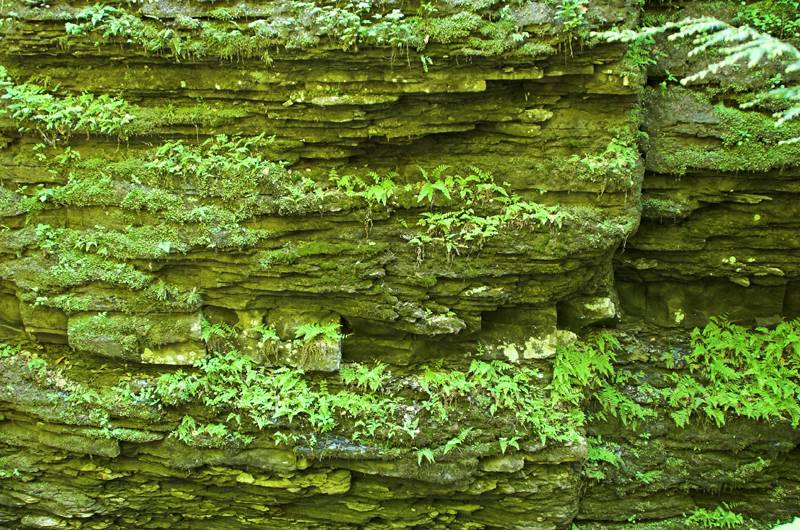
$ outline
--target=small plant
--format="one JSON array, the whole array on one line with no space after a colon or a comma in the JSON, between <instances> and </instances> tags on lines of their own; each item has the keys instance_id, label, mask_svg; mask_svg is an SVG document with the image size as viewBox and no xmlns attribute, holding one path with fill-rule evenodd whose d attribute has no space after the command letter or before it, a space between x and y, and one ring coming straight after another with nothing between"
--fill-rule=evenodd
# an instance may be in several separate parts
<instances>
[{"instance_id":1,"label":"small plant","mask_svg":"<svg viewBox=\"0 0 800 530\"><path fill-rule=\"evenodd\" d=\"M451 451L464 444L469 437L472 433L473 429L471 428L462 429L456 437L450 439L442 446L441 450L443 455L447 455Z\"/></svg>"},{"instance_id":2,"label":"small plant","mask_svg":"<svg viewBox=\"0 0 800 530\"><path fill-rule=\"evenodd\" d=\"M28 371L33 374L36 378L43 379L47 374L47 370L48 364L46 360L39 358L33 358L28 361L27 366Z\"/></svg>"},{"instance_id":3,"label":"small plant","mask_svg":"<svg viewBox=\"0 0 800 530\"><path fill-rule=\"evenodd\" d=\"M728 412L758 420L788 420L795 428L800 422L800 321L782 322L772 330L761 327L752 331L720 319L713 319L706 327L692 331L692 352L682 360L687 364L690 373L675 373L670 376L674 386L663 393L673 410L672 417L678 426L685 426L693 415L703 415L719 426L725 425Z\"/></svg>"},{"instance_id":4,"label":"small plant","mask_svg":"<svg viewBox=\"0 0 800 530\"><path fill-rule=\"evenodd\" d=\"M733 529L740 528L744 523L744 519L742 515L729 510L725 503L711 511L701 508L694 511L690 516L686 517L686 522L695 528L716 529Z\"/></svg>"},{"instance_id":5,"label":"small plant","mask_svg":"<svg viewBox=\"0 0 800 530\"><path fill-rule=\"evenodd\" d=\"M629 42L666 33L672 33L667 37L669 41L685 39L691 42L692 47L688 53L689 58L714 52L714 58L697 71L681 79L681 84L686 85L714 77L720 78L733 69L743 66L749 70L756 69L766 63L778 64L783 70L782 75L790 77L800 69L800 50L791 43L783 41L767 33L746 25L738 27L712 17L688 18L675 22L670 22L637 30L616 30L594 34L604 40ZM800 87L794 82L772 88L768 79L763 91L743 104L744 108L759 106L774 108L777 101L779 109L773 115L777 127L800 118ZM797 10L795 0L789 0L787 11L795 17ZM780 141L779 145L799 143L800 137L795 136ZM752 9L756 12L763 12L761 6L753 4ZM746 19L749 8L745 7L740 14ZM762 21L750 20L757 24Z\"/></svg>"},{"instance_id":6,"label":"small plant","mask_svg":"<svg viewBox=\"0 0 800 530\"><path fill-rule=\"evenodd\" d=\"M16 123L21 132L37 131L48 145L54 146L61 140L67 140L76 132L116 136L123 139L127 138L129 126L133 123L134 117L131 107L123 100L105 95L97 96L88 93L59 97L49 93L45 87L29 83L18 85L10 79L5 68L0 66L0 89L4 92L0 97L5 103L0 109L0 115L7 115Z\"/></svg>"},{"instance_id":7,"label":"small plant","mask_svg":"<svg viewBox=\"0 0 800 530\"><path fill-rule=\"evenodd\" d=\"M20 351L19 347L6 344L0 344L0 359L10 357L17 355Z\"/></svg>"},{"instance_id":8,"label":"small plant","mask_svg":"<svg viewBox=\"0 0 800 530\"><path fill-rule=\"evenodd\" d=\"M391 202L396 193L396 185L391 174L383 177L373 171L368 174L373 183L368 183L358 177L350 175L339 176L335 170L331 170L329 178L339 190L343 192L349 197L357 198L366 202L367 208L364 221L365 225L365 235L368 239L373 222L373 215L376 208L380 207L388 211Z\"/></svg>"},{"instance_id":9,"label":"small plant","mask_svg":"<svg viewBox=\"0 0 800 530\"><path fill-rule=\"evenodd\" d=\"M418 465L422 466L423 460L429 464L435 463L435 458L434 454L433 449L429 448L422 448L416 450L417 461Z\"/></svg>"},{"instance_id":10,"label":"small plant","mask_svg":"<svg viewBox=\"0 0 800 530\"><path fill-rule=\"evenodd\" d=\"M220 340L224 341L233 337L236 333L233 327L224 322L212 323L204 319L201 322L201 338L206 344L210 344Z\"/></svg>"},{"instance_id":11,"label":"small plant","mask_svg":"<svg viewBox=\"0 0 800 530\"><path fill-rule=\"evenodd\" d=\"M430 174L421 168L423 180L418 187L417 204L426 205L430 211L423 213L416 225L425 230L407 236L408 242L417 248L418 261L423 261L425 247L431 245L443 245L449 260L470 248L480 250L485 242L512 229L544 227L560 228L569 215L557 206L548 206L526 201L517 195L510 194L504 186L498 185L490 174L475 167L470 168L471 172L467 175L447 174L449 166L437 166ZM444 211L435 211L451 204L458 206Z\"/></svg>"},{"instance_id":12,"label":"small plant","mask_svg":"<svg viewBox=\"0 0 800 530\"><path fill-rule=\"evenodd\" d=\"M663 472L657 469L644 472L640 471L635 472L634 477L637 481L645 485L650 485L655 483L661 480L663 476Z\"/></svg>"},{"instance_id":13,"label":"small plant","mask_svg":"<svg viewBox=\"0 0 800 530\"><path fill-rule=\"evenodd\" d=\"M498 441L500 448L502 454L505 454L510 447L518 451L520 450L519 441L521 437L515 436L513 437L500 437Z\"/></svg>"},{"instance_id":14,"label":"small plant","mask_svg":"<svg viewBox=\"0 0 800 530\"><path fill-rule=\"evenodd\" d=\"M586 20L586 14L588 10L589 0L557 0L555 7L555 20L561 24L563 33L566 34L567 47L571 56L573 52L573 41L577 38L583 39L588 36Z\"/></svg>"},{"instance_id":15,"label":"small plant","mask_svg":"<svg viewBox=\"0 0 800 530\"><path fill-rule=\"evenodd\" d=\"M586 464L583 471L585 476L591 479L599 481L604 480L606 476L602 468L606 465L619 469L622 463L622 459L619 453L622 449L610 443L604 442L602 437L590 437L588 440L588 450Z\"/></svg>"},{"instance_id":16,"label":"small plant","mask_svg":"<svg viewBox=\"0 0 800 530\"><path fill-rule=\"evenodd\" d=\"M328 342L335 343L339 342L345 336L339 332L340 326L337 322L324 323L308 323L298 326L295 331L295 339L307 344L315 339L320 338Z\"/></svg>"},{"instance_id":17,"label":"small plant","mask_svg":"<svg viewBox=\"0 0 800 530\"><path fill-rule=\"evenodd\" d=\"M634 169L640 157L638 149L631 140L625 140L618 137L612 139L602 153L595 155L573 156L568 160L577 166L579 179L601 184L601 194L609 188L629 190L633 184Z\"/></svg>"},{"instance_id":18,"label":"small plant","mask_svg":"<svg viewBox=\"0 0 800 530\"><path fill-rule=\"evenodd\" d=\"M225 424L215 423L211 423L203 425L197 423L193 417L189 416L184 416L178 427L171 435L186 444L197 447L212 448L220 448L234 446L245 446L249 445L253 442L254 438L236 431L231 431Z\"/></svg>"},{"instance_id":19,"label":"small plant","mask_svg":"<svg viewBox=\"0 0 800 530\"><path fill-rule=\"evenodd\" d=\"M280 337L278 335L274 325L270 325L268 326L262 323L261 323L253 327L253 331L255 331L259 336L259 341L263 343L270 342L280 341Z\"/></svg>"},{"instance_id":20,"label":"small plant","mask_svg":"<svg viewBox=\"0 0 800 530\"><path fill-rule=\"evenodd\" d=\"M386 372L386 366L383 362L378 362L371 368L365 365L357 363L349 366L343 366L340 371L343 382L348 385L353 385L362 390L370 390L374 392L382 388L386 379L390 376Z\"/></svg>"}]
</instances>

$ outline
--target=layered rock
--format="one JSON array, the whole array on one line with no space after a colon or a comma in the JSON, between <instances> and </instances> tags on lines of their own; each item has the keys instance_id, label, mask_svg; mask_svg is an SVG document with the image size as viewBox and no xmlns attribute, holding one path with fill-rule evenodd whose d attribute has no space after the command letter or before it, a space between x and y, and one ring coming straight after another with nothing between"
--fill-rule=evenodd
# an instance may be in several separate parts
<instances>
[{"instance_id":1,"label":"layered rock","mask_svg":"<svg viewBox=\"0 0 800 530\"><path fill-rule=\"evenodd\" d=\"M613 380L624 399L659 409L635 427L596 413L595 382L608 378L612 356L601 346L608 368L565 362L565 347L588 359L597 352L579 345L593 328L616 325L625 314L618 367L659 389L669 389L669 372L659 355L673 348L688 356L687 335L648 326L702 325L714 314L767 324L797 314L796 147L780 147L764 116L721 107L699 90L651 87L624 45L582 43L586 29L637 23L636 3L606 0L585 7L579 2L441 2L398 6L386 0L366 4L151 2L88 7L77 3L6 2L1 50L5 96L0 157L0 337L11 345L0 349L0 528L517 528L521 529L610 528L637 518L684 529L684 513L736 500L736 510L763 521L792 516L800 503L800 486L791 471L798 461L798 431L779 413L771 424L734 418L721 429L696 416L678 429L665 402L643 394L629 378ZM623 463L593 474L598 443L611 448Z\"/></svg>"}]
</instances>

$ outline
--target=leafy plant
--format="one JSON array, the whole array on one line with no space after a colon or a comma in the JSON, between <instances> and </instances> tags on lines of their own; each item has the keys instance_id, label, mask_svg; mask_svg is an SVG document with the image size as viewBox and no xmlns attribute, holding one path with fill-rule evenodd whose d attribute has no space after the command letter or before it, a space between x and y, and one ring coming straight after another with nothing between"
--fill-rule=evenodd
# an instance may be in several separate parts
<instances>
[{"instance_id":1,"label":"leafy plant","mask_svg":"<svg viewBox=\"0 0 800 530\"><path fill-rule=\"evenodd\" d=\"M264 343L269 342L279 341L281 339L278 335L274 325L268 326L264 324L259 324L253 327L253 329L259 336L260 342Z\"/></svg>"},{"instance_id":2,"label":"leafy plant","mask_svg":"<svg viewBox=\"0 0 800 530\"><path fill-rule=\"evenodd\" d=\"M692 352L683 359L689 370L689 374L671 374L674 387L664 392L668 403L675 409L672 416L678 426L685 426L694 414L706 416L720 426L725 424L728 413L759 420L788 420L796 427L800 422L800 321L782 322L772 330L761 327L751 331L720 319L713 319L706 327L692 331Z\"/></svg>"},{"instance_id":3,"label":"leafy plant","mask_svg":"<svg viewBox=\"0 0 800 530\"><path fill-rule=\"evenodd\" d=\"M397 187L391 175L381 177L378 173L370 172L368 176L372 179L372 183L368 183L359 177L350 175L340 176L333 169L329 175L329 180L333 182L338 189L342 191L349 197L357 198L366 202L367 206L365 217L365 235L368 239L373 220L373 215L376 208L381 207L388 211L390 203L396 192Z\"/></svg>"},{"instance_id":4,"label":"leafy plant","mask_svg":"<svg viewBox=\"0 0 800 530\"><path fill-rule=\"evenodd\" d=\"M584 475L591 479L599 481L604 480L606 476L603 470L604 465L609 465L618 470L623 462L619 452L621 448L615 447L611 444L603 441L602 437L597 437L589 437L588 442L588 450L586 463L584 467Z\"/></svg>"},{"instance_id":5,"label":"leafy plant","mask_svg":"<svg viewBox=\"0 0 800 530\"><path fill-rule=\"evenodd\" d=\"M45 87L30 83L16 84L11 80L5 68L0 65L0 88L3 92L0 98L4 103L0 110L0 115L7 115L16 123L21 132L36 131L49 145L54 146L60 140L68 140L73 133L80 132L87 134L101 134L127 139L129 127L134 120L131 107L124 100L104 95L98 96L88 93L60 97L49 93Z\"/></svg>"},{"instance_id":6,"label":"leafy plant","mask_svg":"<svg viewBox=\"0 0 800 530\"><path fill-rule=\"evenodd\" d=\"M710 511L703 508L699 508L686 518L686 522L694 527L712 529L733 529L741 527L744 523L744 519L742 515L729 510L727 505L723 504Z\"/></svg>"},{"instance_id":7,"label":"leafy plant","mask_svg":"<svg viewBox=\"0 0 800 530\"><path fill-rule=\"evenodd\" d=\"M449 260L469 247L479 251L485 242L509 230L545 226L558 229L569 216L566 212L557 206L548 206L526 201L517 195L509 194L505 187L496 184L491 174L474 167L470 168L471 172L465 176L454 174L445 175L449 166L438 166L429 174L421 168L424 180L419 184L417 203L421 205L426 204L431 211L423 213L416 225L425 230L406 236L409 243L417 247L418 262L422 260L427 245L443 245ZM436 208L457 203L456 208L445 211L432 211Z\"/></svg>"},{"instance_id":8,"label":"leafy plant","mask_svg":"<svg viewBox=\"0 0 800 530\"><path fill-rule=\"evenodd\" d=\"M794 45L747 26L737 27L711 17L685 18L678 22L670 22L657 26L644 28L637 31L631 30L602 32L595 35L605 40L628 42L669 32L668 40L690 39L693 46L688 55L692 57L713 51L718 54L719 59L710 61L706 66L682 79L681 83L685 85L703 80L709 77L718 76L730 69L743 64L749 69L754 69L767 62L783 61L783 74L789 78L796 72L800 71L800 51ZM800 117L800 87L796 84L789 84L767 89L744 105L745 108L759 105L768 101L782 102L784 108L774 113L776 125L780 126ZM800 136L782 141L782 143L790 143L800 141Z\"/></svg>"},{"instance_id":9,"label":"leafy plant","mask_svg":"<svg viewBox=\"0 0 800 530\"><path fill-rule=\"evenodd\" d=\"M510 447L518 451L520 450L519 442L520 438L516 436L514 437L500 437L498 441L500 448L502 454L505 454Z\"/></svg>"},{"instance_id":10,"label":"leafy plant","mask_svg":"<svg viewBox=\"0 0 800 530\"><path fill-rule=\"evenodd\" d=\"M236 334L235 329L226 323L222 322L213 323L203 319L201 322L201 337L204 342L212 347L218 347L222 344L224 344Z\"/></svg>"},{"instance_id":11,"label":"leafy plant","mask_svg":"<svg viewBox=\"0 0 800 530\"><path fill-rule=\"evenodd\" d=\"M506 52L524 55L540 55L554 52L549 46L529 40L530 35L524 31L508 5L494 11L485 9L488 5L482 2L464 2L456 13L420 5L415 14L403 12L395 2L386 0L321 0L315 1L293 0L265 6L261 11L262 18L249 21L243 20L245 12L239 9L222 7L209 12L211 20L202 20L180 15L169 21L153 20L121 8L99 4L83 8L65 27L67 44L74 38L87 35L106 42L118 42L139 46L148 53L169 55L178 61L208 57L217 57L227 60L260 58L270 65L272 61L269 52L273 48L306 49L322 45L335 45L346 51L355 51L364 46L383 47L408 53L412 49L421 52L431 43L467 42L466 46L454 52L463 55L495 55ZM569 31L577 30L583 20L582 7L586 0L562 0L555 5ZM419 53L423 68L430 66L430 58Z\"/></svg>"},{"instance_id":12,"label":"leafy plant","mask_svg":"<svg viewBox=\"0 0 800 530\"><path fill-rule=\"evenodd\" d=\"M345 336L339 332L340 327L338 323L334 322L324 323L308 323L302 324L295 329L295 338L306 344L318 338L320 338L328 342L337 343Z\"/></svg>"},{"instance_id":13,"label":"leafy plant","mask_svg":"<svg viewBox=\"0 0 800 530\"><path fill-rule=\"evenodd\" d=\"M186 444L198 447L213 448L218 448L234 446L247 446L253 442L253 437L236 431L232 431L224 424L216 423L198 424L194 418L188 415L183 417L178 427L171 435Z\"/></svg>"},{"instance_id":14,"label":"leafy plant","mask_svg":"<svg viewBox=\"0 0 800 530\"><path fill-rule=\"evenodd\" d=\"M588 10L589 0L558 0L555 6L555 19L562 25L562 30L567 36L567 44L570 54L573 54L572 41L576 38L584 38L589 35L586 23L586 14Z\"/></svg>"},{"instance_id":15,"label":"leafy plant","mask_svg":"<svg viewBox=\"0 0 800 530\"><path fill-rule=\"evenodd\" d=\"M570 163L575 164L578 168L578 178L592 182L596 182L602 184L601 195L610 187L628 190L633 186L634 169L640 157L638 149L631 140L618 137L612 139L602 153L595 155L586 155L582 157L575 155L569 159Z\"/></svg>"},{"instance_id":16,"label":"leafy plant","mask_svg":"<svg viewBox=\"0 0 800 530\"><path fill-rule=\"evenodd\" d=\"M389 375L386 371L386 366L383 362L378 362L372 367L357 363L347 366L343 366L340 370L340 375L344 383L348 385L353 385L362 390L369 390L375 392L382 388Z\"/></svg>"},{"instance_id":17,"label":"leafy plant","mask_svg":"<svg viewBox=\"0 0 800 530\"><path fill-rule=\"evenodd\" d=\"M466 428L461 430L459 434L453 438L447 441L442 447L442 454L447 455L451 451L464 444L469 437L472 433L473 429L471 428Z\"/></svg>"},{"instance_id":18,"label":"leafy plant","mask_svg":"<svg viewBox=\"0 0 800 530\"><path fill-rule=\"evenodd\" d=\"M430 464L435 463L435 458L433 450L430 448L420 448L422 449L417 449L416 453L418 465L422 465L423 460Z\"/></svg>"}]
</instances>

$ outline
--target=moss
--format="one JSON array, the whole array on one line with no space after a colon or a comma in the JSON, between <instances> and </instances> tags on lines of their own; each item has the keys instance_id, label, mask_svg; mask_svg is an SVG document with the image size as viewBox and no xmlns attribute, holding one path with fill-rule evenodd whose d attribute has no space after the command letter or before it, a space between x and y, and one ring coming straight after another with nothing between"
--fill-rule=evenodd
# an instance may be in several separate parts
<instances>
[{"instance_id":1,"label":"moss","mask_svg":"<svg viewBox=\"0 0 800 530\"><path fill-rule=\"evenodd\" d=\"M150 330L150 325L148 321L140 318L123 316L109 316L105 314L100 314L92 316L70 319L68 335L71 346L80 350L92 352L103 352L116 357L138 359L140 348L139 337L144 337Z\"/></svg>"},{"instance_id":2,"label":"moss","mask_svg":"<svg viewBox=\"0 0 800 530\"><path fill-rule=\"evenodd\" d=\"M89 429L84 432L89 436L93 436L99 438L113 439L125 442L136 443L147 443L160 440L164 438L163 434L143 430L120 427L106 427L101 429Z\"/></svg>"},{"instance_id":3,"label":"moss","mask_svg":"<svg viewBox=\"0 0 800 530\"><path fill-rule=\"evenodd\" d=\"M464 39L469 36L483 24L483 19L477 14L465 11L452 15L439 18L422 18L419 23L416 29L422 34L430 38L435 42L445 44L456 42Z\"/></svg>"},{"instance_id":4,"label":"moss","mask_svg":"<svg viewBox=\"0 0 800 530\"><path fill-rule=\"evenodd\" d=\"M5 68L0 66L0 86L4 91L3 98L7 102L0 110L0 115L9 116L17 125L22 132L33 130L39 133L49 144L54 145L59 138L68 139L73 133L102 134L127 138L126 128L134 119L129 105L124 100L106 95L97 96L89 93L59 97L47 92L44 87L33 84L15 84L9 77Z\"/></svg>"},{"instance_id":5,"label":"moss","mask_svg":"<svg viewBox=\"0 0 800 530\"><path fill-rule=\"evenodd\" d=\"M650 197L645 197L642 201L642 218L661 221L669 219L675 221L689 217L694 209L691 205L683 201L666 198Z\"/></svg>"},{"instance_id":6,"label":"moss","mask_svg":"<svg viewBox=\"0 0 800 530\"><path fill-rule=\"evenodd\" d=\"M141 272L132 265L112 260L93 254L83 254L73 251L59 253L56 257L57 261L48 272L48 279L41 281L42 285L48 285L59 288L66 288L78 286L94 281L98 281L138 290L145 288L154 279L151 275Z\"/></svg>"},{"instance_id":7,"label":"moss","mask_svg":"<svg viewBox=\"0 0 800 530\"><path fill-rule=\"evenodd\" d=\"M631 139L618 137L611 140L602 153L596 154L589 154L582 157L575 155L569 161L575 168L576 178L587 181L601 184L601 193L607 191L630 191L636 183L636 169L640 158L640 154L637 146Z\"/></svg>"},{"instance_id":8,"label":"moss","mask_svg":"<svg viewBox=\"0 0 800 530\"><path fill-rule=\"evenodd\" d=\"M176 254L184 254L196 248L221 249L243 249L254 245L270 235L266 230L249 230L238 225L227 225L184 227L161 224L138 227L128 227L123 230L110 230L98 225L94 230L57 229L53 231L53 243L48 247L48 251L55 253L65 252L71 249L79 249L87 254L96 254L103 257L113 256L117 259L157 259Z\"/></svg>"},{"instance_id":9,"label":"moss","mask_svg":"<svg viewBox=\"0 0 800 530\"><path fill-rule=\"evenodd\" d=\"M291 50L330 46L337 46L346 51L368 46L423 51L430 44L449 44L467 40L469 45L457 51L467 55L493 55L511 51L527 55L555 52L547 43L538 43L525 32L510 9L490 10L488 5L465 4L456 12L448 5L424 4L417 14L405 13L384 1L365 2L341 6L337 4L301 1L290 4L270 6L261 18L242 24L236 10L218 8L208 14L217 21L203 21L186 17L177 17L171 21L146 20L129 11L99 4L78 12L66 26L67 35L62 41L68 45L78 37L91 34L110 42L120 41L137 45L152 54L168 53L178 61L214 57L230 60L260 58L269 64L273 61L269 50L281 47ZM568 16L571 31L582 28L585 20L577 14Z\"/></svg>"},{"instance_id":10,"label":"moss","mask_svg":"<svg viewBox=\"0 0 800 530\"><path fill-rule=\"evenodd\" d=\"M741 22L757 29L771 34L779 38L788 40L800 38L800 14L798 14L798 7L794 0L761 0L742 4L737 13L737 19Z\"/></svg>"},{"instance_id":11,"label":"moss","mask_svg":"<svg viewBox=\"0 0 800 530\"><path fill-rule=\"evenodd\" d=\"M721 145L700 147L688 146L683 149L660 153L664 166L676 174L684 174L689 168L706 169L728 172L748 171L761 172L797 166L800 159L800 143L782 143L800 135L800 125L789 123L778 128L773 117L754 111L745 111L718 104L712 112L719 123L718 130Z\"/></svg>"},{"instance_id":12,"label":"moss","mask_svg":"<svg viewBox=\"0 0 800 530\"><path fill-rule=\"evenodd\" d=\"M258 254L259 265L264 269L269 269L276 265L291 265L297 263L300 259L311 256L326 256L330 257L356 255L366 258L372 257L385 251L387 244L376 243L374 244L362 243L315 241L305 241L297 243L290 242L277 249L264 251Z\"/></svg>"}]
</instances>

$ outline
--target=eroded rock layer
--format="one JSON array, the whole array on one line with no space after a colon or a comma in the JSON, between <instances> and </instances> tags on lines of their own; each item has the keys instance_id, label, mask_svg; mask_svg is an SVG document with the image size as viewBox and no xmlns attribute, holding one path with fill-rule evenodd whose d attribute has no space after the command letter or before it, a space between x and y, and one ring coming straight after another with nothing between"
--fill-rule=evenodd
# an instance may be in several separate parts
<instances>
[{"instance_id":1,"label":"eroded rock layer","mask_svg":"<svg viewBox=\"0 0 800 530\"><path fill-rule=\"evenodd\" d=\"M614 528L638 519L665 528L693 527L687 514L724 505L759 527L800 513L797 351L792 325L753 334L727 325L690 337L686 329L725 313L736 322L771 325L800 314L797 146L782 146L766 114L721 106L706 87L657 86L659 64L650 66L651 83L627 45L587 43L585 31L639 23L637 2L391 2L365 2L171 2L6 2L3 6L0 184L0 422L0 528L516 528L521 529ZM718 404L721 386L697 373L713 366L692 352L699 340L723 356L718 339L726 331L756 352L736 366L745 399ZM781 371L764 375L779 391L745 370L779 354ZM699 403L679 393L691 384ZM766 345L786 341L778 354Z\"/></svg>"}]
</instances>

